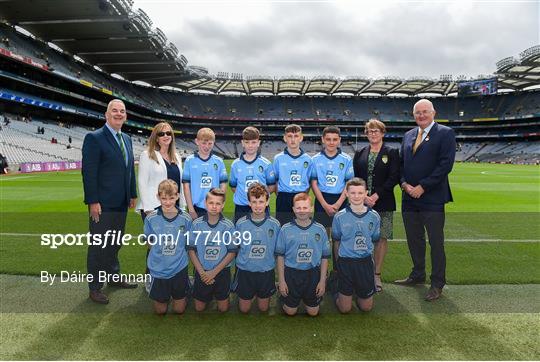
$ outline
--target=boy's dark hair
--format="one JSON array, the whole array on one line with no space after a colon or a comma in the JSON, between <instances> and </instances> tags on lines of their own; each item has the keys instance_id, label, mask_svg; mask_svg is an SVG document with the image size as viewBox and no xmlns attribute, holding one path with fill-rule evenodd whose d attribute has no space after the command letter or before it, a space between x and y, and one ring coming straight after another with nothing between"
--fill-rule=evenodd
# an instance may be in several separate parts
<instances>
[{"instance_id":1,"label":"boy's dark hair","mask_svg":"<svg viewBox=\"0 0 540 362\"><path fill-rule=\"evenodd\" d=\"M290 124L285 127L285 134L290 133L301 133L302 131L302 127L296 124Z\"/></svg>"},{"instance_id":2,"label":"boy's dark hair","mask_svg":"<svg viewBox=\"0 0 540 362\"><path fill-rule=\"evenodd\" d=\"M348 192L349 187L354 186L363 186L367 191L367 185L365 181L361 178L357 177L354 177L348 181L347 182L345 188Z\"/></svg>"},{"instance_id":3,"label":"boy's dark hair","mask_svg":"<svg viewBox=\"0 0 540 362\"><path fill-rule=\"evenodd\" d=\"M256 199L262 197L260 196L265 196L266 200L268 200L269 196L268 192L265 187L261 184L257 182L257 183L252 184L248 189L248 199L250 202L252 197Z\"/></svg>"},{"instance_id":4,"label":"boy's dark hair","mask_svg":"<svg viewBox=\"0 0 540 362\"><path fill-rule=\"evenodd\" d=\"M209 196L209 195L221 197L224 203L226 199L226 194L222 189L218 188L213 188L206 194L205 199L206 200L208 200Z\"/></svg>"},{"instance_id":5,"label":"boy's dark hair","mask_svg":"<svg viewBox=\"0 0 540 362\"><path fill-rule=\"evenodd\" d=\"M326 134L330 133L337 134L339 137L340 135L340 131L339 127L335 126L328 126L323 129L322 136L323 138Z\"/></svg>"},{"instance_id":6,"label":"boy's dark hair","mask_svg":"<svg viewBox=\"0 0 540 362\"><path fill-rule=\"evenodd\" d=\"M258 129L252 126L249 126L245 128L242 133L242 140L247 140L245 141L254 140L259 140L260 136L260 133Z\"/></svg>"},{"instance_id":7,"label":"boy's dark hair","mask_svg":"<svg viewBox=\"0 0 540 362\"><path fill-rule=\"evenodd\" d=\"M178 186L176 182L170 179L166 179L166 180L161 181L159 185L158 186L158 195L163 196L175 196L177 195L179 191Z\"/></svg>"}]
</instances>

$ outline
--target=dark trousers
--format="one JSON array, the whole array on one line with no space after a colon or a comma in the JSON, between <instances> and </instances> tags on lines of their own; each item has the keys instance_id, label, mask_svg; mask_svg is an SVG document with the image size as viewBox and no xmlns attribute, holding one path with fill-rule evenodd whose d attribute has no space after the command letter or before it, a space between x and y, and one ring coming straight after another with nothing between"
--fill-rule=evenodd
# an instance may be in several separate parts
<instances>
[{"instance_id":1,"label":"dark trousers","mask_svg":"<svg viewBox=\"0 0 540 362\"><path fill-rule=\"evenodd\" d=\"M127 208L119 208L121 209L107 210L103 209L98 223L95 223L90 217L89 224L89 230L91 235L100 235L102 240L99 244L94 241L93 244L88 246L87 260L87 268L88 274L93 276L92 280L89 284L89 290L98 290L102 288L104 283L99 281L99 272L103 271L109 274L119 274L120 270L120 264L118 258L118 253L121 246L115 238L113 243L113 235L118 236L120 231L122 236L124 233L127 214ZM109 230L111 231L107 239L107 243L104 248L105 233ZM111 235L112 230L117 232Z\"/></svg>"},{"instance_id":2,"label":"dark trousers","mask_svg":"<svg viewBox=\"0 0 540 362\"><path fill-rule=\"evenodd\" d=\"M439 209L441 210L422 210L404 205L402 214L408 246L413 263L413 267L409 277L415 280L425 280L426 276L425 267L426 241L426 231L431 250L431 258L432 270L430 278L432 287L443 288L446 283L445 273L446 269L446 259L444 247L444 225L445 221L444 204Z\"/></svg>"}]
</instances>

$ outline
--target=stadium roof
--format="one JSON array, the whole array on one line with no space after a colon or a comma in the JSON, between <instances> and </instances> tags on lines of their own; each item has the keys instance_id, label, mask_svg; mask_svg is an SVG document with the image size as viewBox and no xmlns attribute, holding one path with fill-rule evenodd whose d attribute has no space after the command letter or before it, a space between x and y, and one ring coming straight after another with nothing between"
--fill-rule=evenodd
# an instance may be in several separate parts
<instances>
[{"instance_id":1,"label":"stadium roof","mask_svg":"<svg viewBox=\"0 0 540 362\"><path fill-rule=\"evenodd\" d=\"M432 94L445 95L457 93L457 82L467 80L462 76L455 78L450 75L443 75L438 79L422 77L403 79L399 77L384 77L373 79L356 76L341 79L331 76L318 76L310 79L300 76L273 77L261 76L246 77L237 73L220 73L211 76L204 67L188 66L186 58L178 52L176 46L168 41L164 33L158 28L152 28L152 21L141 9L133 10L133 0L0 0L0 18L13 25L18 25L43 40L50 42L111 74L115 73L131 81L143 81L158 87L166 85L177 87L185 91L203 91L217 94L230 92L243 94L302 95L310 94L333 95L409 95ZM497 77L499 89L519 90L533 86L540 86L540 44L522 52L519 59L510 57L497 62L495 74L477 77L482 79Z\"/></svg>"},{"instance_id":2,"label":"stadium roof","mask_svg":"<svg viewBox=\"0 0 540 362\"><path fill-rule=\"evenodd\" d=\"M207 91L218 94L225 92L237 92L247 94L294 94L301 95L312 94L335 95L396 95L401 94L411 96L422 94L436 94L445 96L457 92L458 81L472 80L462 76L455 78L450 75L443 75L438 79L423 77L413 77L406 79L398 77L384 77L375 79L353 76L342 79L330 76L319 76L309 79L299 76L290 76L278 78L255 76L245 78L240 74L219 73L218 76L203 76L189 81L179 82L176 86L187 91ZM498 89L520 90L533 86L540 86L540 44L521 52L519 61L513 57L506 58L498 62L496 74L479 76L475 79L498 78Z\"/></svg>"},{"instance_id":3,"label":"stadium roof","mask_svg":"<svg viewBox=\"0 0 540 362\"><path fill-rule=\"evenodd\" d=\"M0 5L0 18L13 25L17 25L43 40L55 44L63 50L78 56L90 64L98 66L108 73L116 73L131 81L139 80L158 86L185 80L191 77L186 70L187 60L184 56L180 55L176 46L168 41L164 33L158 28L152 28L152 20L141 10L132 10L133 0L1 0Z\"/></svg>"}]
</instances>

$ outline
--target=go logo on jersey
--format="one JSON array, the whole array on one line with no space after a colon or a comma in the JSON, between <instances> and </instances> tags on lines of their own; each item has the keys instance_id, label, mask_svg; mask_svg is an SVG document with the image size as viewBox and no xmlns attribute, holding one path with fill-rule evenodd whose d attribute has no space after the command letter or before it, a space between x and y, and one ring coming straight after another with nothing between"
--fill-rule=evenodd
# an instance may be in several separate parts
<instances>
[{"instance_id":1,"label":"go logo on jersey","mask_svg":"<svg viewBox=\"0 0 540 362\"><path fill-rule=\"evenodd\" d=\"M328 171L325 177L326 179L326 186L331 187L335 187L339 178L337 175L333 175L332 171Z\"/></svg>"},{"instance_id":2,"label":"go logo on jersey","mask_svg":"<svg viewBox=\"0 0 540 362\"><path fill-rule=\"evenodd\" d=\"M292 172L291 170L289 186L301 186L301 175L296 172L298 171L294 170Z\"/></svg>"},{"instance_id":3,"label":"go logo on jersey","mask_svg":"<svg viewBox=\"0 0 540 362\"><path fill-rule=\"evenodd\" d=\"M313 254L313 249L311 248L307 248L307 244L300 244L298 249L297 251L297 255L296 262L299 263L311 263Z\"/></svg>"},{"instance_id":4,"label":"go logo on jersey","mask_svg":"<svg viewBox=\"0 0 540 362\"><path fill-rule=\"evenodd\" d=\"M366 241L366 237L361 234L362 233L358 233L355 235L354 246L354 250L357 251L367 251L368 249L368 247Z\"/></svg>"},{"instance_id":5,"label":"go logo on jersey","mask_svg":"<svg viewBox=\"0 0 540 362\"><path fill-rule=\"evenodd\" d=\"M253 176L247 176L246 179L245 185L245 189L248 190L250 186L256 183L258 183L258 180L253 178Z\"/></svg>"},{"instance_id":6,"label":"go logo on jersey","mask_svg":"<svg viewBox=\"0 0 540 362\"><path fill-rule=\"evenodd\" d=\"M220 247L218 246L208 246L205 248L204 255L204 259L210 261L214 261L218 260L220 252Z\"/></svg>"},{"instance_id":7,"label":"go logo on jersey","mask_svg":"<svg viewBox=\"0 0 540 362\"><path fill-rule=\"evenodd\" d=\"M205 172L201 174L201 181L200 188L203 189L210 189L212 185L212 177L207 175L209 174Z\"/></svg>"},{"instance_id":8,"label":"go logo on jersey","mask_svg":"<svg viewBox=\"0 0 540 362\"><path fill-rule=\"evenodd\" d=\"M266 245L254 244L252 245L251 246L249 256L250 259L263 259L265 256L266 251L267 247Z\"/></svg>"}]
</instances>

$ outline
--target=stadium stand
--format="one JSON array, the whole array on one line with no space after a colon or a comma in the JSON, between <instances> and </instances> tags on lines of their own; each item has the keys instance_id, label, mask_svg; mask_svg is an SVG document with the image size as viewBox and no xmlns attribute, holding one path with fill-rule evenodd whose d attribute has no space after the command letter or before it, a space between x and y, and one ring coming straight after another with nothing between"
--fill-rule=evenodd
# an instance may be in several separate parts
<instances>
[{"instance_id":1,"label":"stadium stand","mask_svg":"<svg viewBox=\"0 0 540 362\"><path fill-rule=\"evenodd\" d=\"M197 149L193 141L198 128L211 127L217 134L216 153L225 158L236 158L241 152L240 136L243 128L250 123L262 131L262 154L270 159L283 149L283 128L290 123L302 124L305 136L304 150L313 155L320 150L319 140L323 128L330 124L339 125L342 131L342 150L351 154L366 141L363 132L363 123L371 118L382 119L387 125L386 141L397 148L404 132L414 126L411 106L420 98L422 90L439 95L433 98L437 111L437 120L455 129L459 145L456 160L466 162L493 162L538 163L540 151L540 84L530 71L540 57L540 45L523 51L520 60L504 60L497 63L497 75L500 87L509 90L495 95L456 97L457 81L404 80L385 78L372 80L323 78L310 80L287 77L269 80L264 78L234 79L225 74L215 78L207 75L195 76L184 69L168 81L174 88L158 88L161 82L154 79L149 87L131 82L131 71L122 73L125 79L111 76L106 71L68 53L6 22L0 24L0 109L12 122L0 131L2 152L11 164L34 161L79 160L84 134L102 125L104 107L112 97L122 98L127 103L128 121L124 130L132 135L136 159L142 151L153 124L162 120L170 121L177 132L177 147L183 158ZM33 120L30 124L15 119L30 116ZM45 128L45 134L36 134L37 126ZM521 67L520 74L511 71L515 65ZM297 95L280 94L298 89ZM236 88L240 94L226 94ZM69 150L67 140L70 136L72 140ZM195 93L191 91L204 91L211 94ZM315 96L309 92L327 93ZM59 143L50 143L53 136Z\"/></svg>"}]
</instances>

